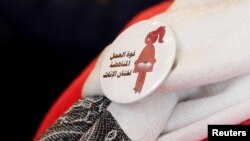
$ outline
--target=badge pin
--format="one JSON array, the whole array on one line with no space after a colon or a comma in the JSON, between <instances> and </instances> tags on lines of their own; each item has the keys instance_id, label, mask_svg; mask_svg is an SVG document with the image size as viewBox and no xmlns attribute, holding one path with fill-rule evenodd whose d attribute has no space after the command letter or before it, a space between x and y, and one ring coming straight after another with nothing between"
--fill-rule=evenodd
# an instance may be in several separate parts
<instances>
[{"instance_id":1,"label":"badge pin","mask_svg":"<svg viewBox=\"0 0 250 141\"><path fill-rule=\"evenodd\" d=\"M119 35L114 41L105 56L101 68L100 77L101 87L106 97L115 102L120 103L129 103L137 101L147 96L157 89L164 79L166 78L170 71L175 59L176 49L176 45L174 36L173 32L170 27L160 22L154 22L147 20L138 23L130 27Z\"/></svg>"}]
</instances>

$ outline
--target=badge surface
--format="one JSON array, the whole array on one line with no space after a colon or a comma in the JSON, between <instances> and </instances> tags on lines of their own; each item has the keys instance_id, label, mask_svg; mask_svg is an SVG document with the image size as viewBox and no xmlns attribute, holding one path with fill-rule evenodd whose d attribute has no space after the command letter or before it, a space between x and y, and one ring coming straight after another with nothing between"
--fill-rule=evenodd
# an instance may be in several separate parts
<instances>
[{"instance_id":1,"label":"badge surface","mask_svg":"<svg viewBox=\"0 0 250 141\"><path fill-rule=\"evenodd\" d=\"M145 97L153 92L162 82L167 76L170 71L175 59L176 49L176 45L174 35L170 27L159 22L149 21L142 21L130 27L123 32L116 38L107 52L104 58L101 68L100 77L101 87L106 97L115 102L120 103L129 103L137 101Z\"/></svg>"}]
</instances>

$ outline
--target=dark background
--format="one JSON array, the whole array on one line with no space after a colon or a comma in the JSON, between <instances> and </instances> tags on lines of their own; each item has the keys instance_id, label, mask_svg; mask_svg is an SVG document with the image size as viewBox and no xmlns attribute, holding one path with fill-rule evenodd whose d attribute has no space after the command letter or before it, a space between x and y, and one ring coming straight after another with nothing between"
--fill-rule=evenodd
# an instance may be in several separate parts
<instances>
[{"instance_id":1,"label":"dark background","mask_svg":"<svg viewBox=\"0 0 250 141\"><path fill-rule=\"evenodd\" d=\"M2 124L1 128L4 130L2 140L6 136L8 140L31 140L35 133L43 117L55 100L61 93L86 66L107 44L113 41L118 33L127 22L137 13L142 10L163 0L0 0L0 76L1 86L0 91L1 97L1 109Z\"/></svg>"}]
</instances>

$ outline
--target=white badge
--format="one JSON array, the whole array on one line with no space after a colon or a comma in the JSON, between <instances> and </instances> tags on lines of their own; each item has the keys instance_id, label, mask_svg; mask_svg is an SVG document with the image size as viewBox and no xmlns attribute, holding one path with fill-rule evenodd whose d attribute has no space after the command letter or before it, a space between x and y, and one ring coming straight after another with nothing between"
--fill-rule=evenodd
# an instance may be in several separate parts
<instances>
[{"instance_id":1,"label":"white badge","mask_svg":"<svg viewBox=\"0 0 250 141\"><path fill-rule=\"evenodd\" d=\"M120 34L114 41L105 56L101 68L100 77L101 87L105 95L111 100L118 103L129 103L137 101L145 97L153 92L162 82L167 76L171 69L175 59L176 49L176 45L174 36L173 32L170 27L164 24L164 23L147 20L138 23L130 27Z\"/></svg>"}]
</instances>

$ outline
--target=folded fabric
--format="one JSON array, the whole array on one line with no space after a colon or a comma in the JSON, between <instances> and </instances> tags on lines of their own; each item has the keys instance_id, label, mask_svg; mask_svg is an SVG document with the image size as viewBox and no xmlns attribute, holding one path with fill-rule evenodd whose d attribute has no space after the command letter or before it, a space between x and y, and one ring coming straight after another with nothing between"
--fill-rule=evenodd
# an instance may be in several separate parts
<instances>
[{"instance_id":1,"label":"folded fabric","mask_svg":"<svg viewBox=\"0 0 250 141\"><path fill-rule=\"evenodd\" d=\"M152 125L146 122L138 122L136 116L140 111L134 111L126 114L124 113L117 117L113 114L121 127L129 138L133 140L165 140L201 140L207 137L207 124L237 124L250 118L250 112L246 109L250 109L250 89L249 85L250 81L250 50L249 46L250 42L250 29L248 25L250 25L250 11L248 7L250 6L250 1L245 0L239 1L231 1L227 0L213 1L199 0L201 1L192 1L176 0L170 8L165 12L150 19L153 21L160 21L169 25L175 33L177 45L177 56L175 66L170 74L153 95L144 99L149 101L153 97L159 95L168 98L174 95L174 100L166 103L152 99L151 105L145 106L142 111L149 107L159 103L163 106L174 107L169 109L163 108L155 108L149 117L160 112L168 115L161 118L155 118L163 123L166 122L164 130L155 123L155 127L150 129L144 128L140 129L141 126ZM102 53L99 58L94 69L88 79L83 89L84 96L103 95L100 85L99 78L100 68L102 60L110 46L108 46ZM130 109L131 105L115 104L110 103L116 107L111 109L117 112L126 109ZM129 122L125 119L128 118L137 122ZM147 118L141 114L141 121ZM137 103L143 103L143 100ZM158 134L161 129L161 135Z\"/></svg>"},{"instance_id":2,"label":"folded fabric","mask_svg":"<svg viewBox=\"0 0 250 141\"><path fill-rule=\"evenodd\" d=\"M207 124L233 124L238 123L246 119L250 114L249 107L250 109L250 98L228 107L219 112L215 112L211 115L205 117L200 120L196 120L192 121L192 119L201 117L199 115L208 114L207 110L203 109L207 107L202 98L198 99L201 103L197 102L193 103L199 108L182 108L185 117L185 109L188 116L188 112L193 112L189 118L178 119L178 114L171 114L174 108L181 104L176 105L178 98L176 93L167 95L161 94L152 95L138 102L127 105L115 103L102 96L95 96L82 99L77 102L60 118L41 136L39 140L45 140L49 141L62 139L75 141L79 140L83 141L88 140L88 141L103 140L140 140L144 141L159 140L177 140L175 141L184 140L200 140L206 137L207 129ZM179 129L169 132L167 128L170 123L171 126L171 119L177 120L174 124L181 125ZM235 80L241 82L239 86L247 86L244 84L249 84L250 76L248 78L242 77L245 79ZM208 100L204 100L213 106L217 104L215 103ZM191 124L187 125L177 121L188 121ZM211 107L212 110L218 110L218 107ZM242 92L247 89L238 89ZM222 104L226 104L229 102L225 102ZM234 79L231 83L235 82Z\"/></svg>"},{"instance_id":3,"label":"folded fabric","mask_svg":"<svg viewBox=\"0 0 250 141\"><path fill-rule=\"evenodd\" d=\"M250 110L249 112L250 105L250 101L249 99L245 101L229 107L219 112L213 114L203 119L197 121L172 132L163 135L156 140L159 141L180 141L184 140L191 141L201 140L207 137L207 125L210 124L219 124L217 125L229 124L233 125L236 124L240 124L241 121L245 121L246 119L250 117Z\"/></svg>"},{"instance_id":4,"label":"folded fabric","mask_svg":"<svg viewBox=\"0 0 250 141\"><path fill-rule=\"evenodd\" d=\"M177 45L177 53L176 66L171 73L158 90L158 91L167 92L182 90L208 84L214 83L250 73L250 47L249 49L250 40L248 40L250 36L250 28L248 28L250 21L247 17L250 17L249 6L250 2L246 0L234 2L236 1L221 0L213 4L206 3L198 7L190 5L190 8L178 9L187 2L183 1L175 1L169 10L161 14L150 19L151 20L164 22L172 27L175 33ZM89 95L102 94L103 93L100 87L99 76L101 63L106 52L110 46L108 46L100 56L97 62L96 67L92 72L87 81L83 89L83 94Z\"/></svg>"},{"instance_id":5,"label":"folded fabric","mask_svg":"<svg viewBox=\"0 0 250 141\"><path fill-rule=\"evenodd\" d=\"M175 33L177 45L177 56L175 66L170 74L158 89L151 95L139 101L129 104L121 104L110 101L104 97L100 87L99 76L101 63L106 51L110 46L106 48L100 56L94 69L83 87L83 96L88 98L86 100L96 97L102 98L102 101L106 99L108 104L100 110L99 106L93 111L89 109L84 112L79 112L79 119L72 118L69 113L75 109L71 108L63 117L69 123L74 123L80 119L86 119L88 112L100 111L91 119L91 124L82 126L75 125L76 128L69 129L67 125L63 122L57 122L47 130L41 139L49 136L52 140L61 133L59 129L63 129L66 133L74 136L73 140L134 140L147 141L158 140L160 141L201 140L207 137L207 124L238 124L250 118L250 89L249 85L250 81L250 50L249 46L250 28L247 27L250 23L250 10L248 9L250 2L246 0L239 1L223 0L192 0L188 1L182 0L176 0L170 8L165 12L150 19L160 21L169 25ZM61 138L67 139L68 135L62 134ZM74 133L77 129L81 129L81 132ZM59 121L62 121L60 117Z\"/></svg>"}]
</instances>

